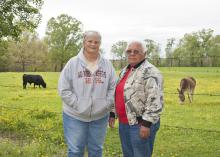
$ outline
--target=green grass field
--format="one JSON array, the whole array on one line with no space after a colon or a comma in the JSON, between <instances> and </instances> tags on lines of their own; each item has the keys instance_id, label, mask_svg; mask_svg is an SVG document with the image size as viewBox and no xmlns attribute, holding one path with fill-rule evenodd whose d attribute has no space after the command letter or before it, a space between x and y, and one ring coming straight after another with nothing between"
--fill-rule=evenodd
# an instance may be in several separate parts
<instances>
[{"instance_id":1,"label":"green grass field","mask_svg":"<svg viewBox=\"0 0 220 157\"><path fill-rule=\"evenodd\" d=\"M220 68L199 68L184 67L180 68L160 68L164 76L164 89L165 107L161 119L161 127L156 138L153 157L220 157ZM46 72L38 72L43 76L48 88L44 89L34 88L28 85L27 89L23 91L22 84L22 77L23 73L12 73L0 73L0 157L62 157L66 156L66 146L63 138L62 121L62 108L61 101L57 93L57 81L60 73ZM179 104L177 93L177 89L181 78L187 76L194 76L197 81L197 85L194 97L194 101L191 105L188 101L183 105ZM117 157L122 156L117 124L115 129L108 129L104 149L104 157Z\"/></svg>"}]
</instances>

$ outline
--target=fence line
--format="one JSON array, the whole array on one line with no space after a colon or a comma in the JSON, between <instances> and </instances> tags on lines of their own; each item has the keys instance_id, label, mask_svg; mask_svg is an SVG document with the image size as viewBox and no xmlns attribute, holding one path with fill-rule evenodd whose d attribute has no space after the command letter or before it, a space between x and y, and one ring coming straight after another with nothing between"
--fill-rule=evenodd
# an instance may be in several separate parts
<instances>
[{"instance_id":1,"label":"fence line","mask_svg":"<svg viewBox=\"0 0 220 157\"><path fill-rule=\"evenodd\" d=\"M204 93L195 93L197 94L194 93L193 95L200 95L213 96L220 96L220 94ZM178 95L179 93L168 92L164 92L164 94ZM8 85L10 86L6 85L0 85L2 87L23 87L21 86L16 86ZM55 87L53 88L46 88L49 89L56 89L57 91L57 88ZM36 86L36 88L37 88L37 87Z\"/></svg>"},{"instance_id":2,"label":"fence line","mask_svg":"<svg viewBox=\"0 0 220 157\"><path fill-rule=\"evenodd\" d=\"M220 66L219 62L220 60L220 56L204 56L206 57L198 56L186 56L182 57L172 57L164 58L160 57L152 58L145 58L153 64L160 67L185 67L183 66L190 67L218 67ZM126 62L125 58L120 60L114 59L111 60L115 68L121 68L127 65L127 60Z\"/></svg>"},{"instance_id":3,"label":"fence line","mask_svg":"<svg viewBox=\"0 0 220 157\"><path fill-rule=\"evenodd\" d=\"M195 93L192 95L199 95L212 96L220 96L220 94L216 94L208 93L201 93L195 94ZM165 94L169 94L178 95L179 93L165 92L163 93Z\"/></svg>"},{"instance_id":4,"label":"fence line","mask_svg":"<svg viewBox=\"0 0 220 157\"><path fill-rule=\"evenodd\" d=\"M31 109L16 107L11 107L3 105L0 105L0 108L6 108L14 110L21 110L34 111L38 112L39 111L46 111L44 110L35 109ZM48 112L53 113L59 115L61 115L63 113L52 111L47 110Z\"/></svg>"},{"instance_id":5,"label":"fence line","mask_svg":"<svg viewBox=\"0 0 220 157\"><path fill-rule=\"evenodd\" d=\"M220 134L220 130L212 130L206 129L192 128L183 127L177 126L165 125L161 125L161 126L169 128L173 128L183 130L189 130L196 131L207 132L211 133L209 132L218 133Z\"/></svg>"},{"instance_id":6,"label":"fence line","mask_svg":"<svg viewBox=\"0 0 220 157\"><path fill-rule=\"evenodd\" d=\"M220 56L190 56L185 56L180 58L178 57L163 58L161 57L151 58L147 58L151 63L157 66L162 67L183 67L187 66L188 67L220 67ZM52 62L33 62L23 61L22 63L20 62L14 62L14 64L6 65L0 67L0 71L12 71L23 72L27 71L31 72L44 71L52 71L56 72L61 71L64 65L62 67L60 64ZM110 59L110 60L116 69L120 69L127 65L127 62L124 57L124 59Z\"/></svg>"},{"instance_id":7,"label":"fence line","mask_svg":"<svg viewBox=\"0 0 220 157\"><path fill-rule=\"evenodd\" d=\"M17 87L22 87L23 89L23 85L19 86L13 85L0 85L2 87L12 87L10 88ZM52 88L48 88L47 86L47 89L58 89L56 87ZM37 84L35 88L39 87L38 86ZM32 87L33 87L33 86L32 85ZM27 88L28 88L28 87L27 86Z\"/></svg>"}]
</instances>

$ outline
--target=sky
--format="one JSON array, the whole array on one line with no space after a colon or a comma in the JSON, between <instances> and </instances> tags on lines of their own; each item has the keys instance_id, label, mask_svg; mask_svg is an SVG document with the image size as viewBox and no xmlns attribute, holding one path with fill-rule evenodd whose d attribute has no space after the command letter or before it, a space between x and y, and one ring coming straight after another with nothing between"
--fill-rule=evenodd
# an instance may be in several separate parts
<instances>
[{"instance_id":1,"label":"sky","mask_svg":"<svg viewBox=\"0 0 220 157\"><path fill-rule=\"evenodd\" d=\"M37 30L41 38L44 37L48 20L53 17L56 17L64 13L77 19L83 23L83 31L88 30L96 30L100 32L102 36L102 47L106 53L106 57L111 57L110 52L112 45L121 40L129 41L132 40L138 40L142 41L145 39L150 39L160 44L161 50L161 57L165 56L165 48L167 39L172 38L180 39L187 33L197 32L203 29L214 29L214 35L220 34L220 0L44 0L44 4L41 10L42 20Z\"/></svg>"}]
</instances>

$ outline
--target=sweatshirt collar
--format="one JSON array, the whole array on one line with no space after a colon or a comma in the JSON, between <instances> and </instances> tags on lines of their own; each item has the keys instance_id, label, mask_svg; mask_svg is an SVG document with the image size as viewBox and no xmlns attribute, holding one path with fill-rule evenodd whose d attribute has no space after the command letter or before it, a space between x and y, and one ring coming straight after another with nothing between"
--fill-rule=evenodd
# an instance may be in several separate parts
<instances>
[{"instance_id":1,"label":"sweatshirt collar","mask_svg":"<svg viewBox=\"0 0 220 157\"><path fill-rule=\"evenodd\" d=\"M85 66L87 65L87 61L83 53L83 48L81 48L81 49L78 54L79 55L77 55L82 62ZM102 60L102 56L100 55L99 55L97 63L99 67L99 65L100 65Z\"/></svg>"}]
</instances>

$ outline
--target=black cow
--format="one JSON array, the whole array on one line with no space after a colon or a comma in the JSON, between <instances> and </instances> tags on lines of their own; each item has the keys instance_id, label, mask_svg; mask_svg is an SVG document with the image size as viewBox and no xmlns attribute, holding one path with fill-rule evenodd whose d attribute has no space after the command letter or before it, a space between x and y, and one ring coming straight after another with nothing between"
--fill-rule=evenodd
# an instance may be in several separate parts
<instances>
[{"instance_id":1,"label":"black cow","mask_svg":"<svg viewBox=\"0 0 220 157\"><path fill-rule=\"evenodd\" d=\"M34 83L34 87L35 89L35 85L39 85L39 89L40 87L40 85L44 87L42 88L46 88L46 84L43 79L42 76L38 75L34 75L24 74L23 77L23 88L26 89L26 86L28 82L31 86L32 83Z\"/></svg>"}]
</instances>

